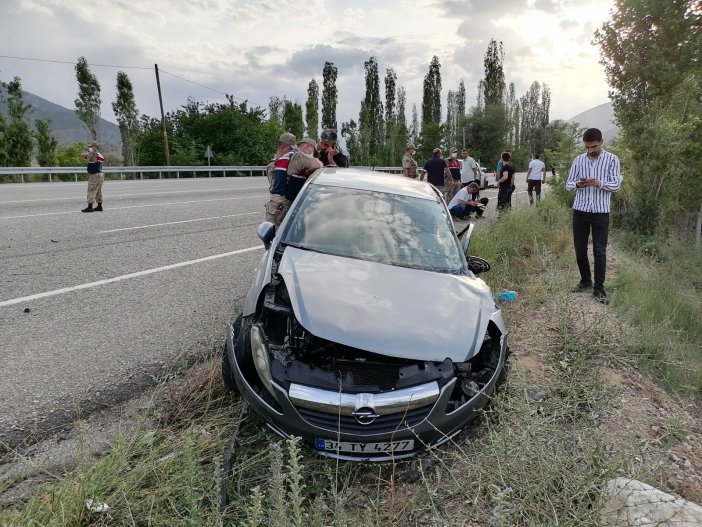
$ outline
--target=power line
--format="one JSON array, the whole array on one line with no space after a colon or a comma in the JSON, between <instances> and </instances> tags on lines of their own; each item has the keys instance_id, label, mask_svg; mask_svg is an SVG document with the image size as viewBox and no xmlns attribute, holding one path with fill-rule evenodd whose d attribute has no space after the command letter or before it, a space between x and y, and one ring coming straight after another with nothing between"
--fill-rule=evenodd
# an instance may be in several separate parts
<instances>
[{"instance_id":1,"label":"power line","mask_svg":"<svg viewBox=\"0 0 702 527\"><path fill-rule=\"evenodd\" d=\"M76 62L45 59L2 55L0 55L0 58L7 58L11 59L33 61L54 63L65 64L69 64L74 65ZM148 67L132 66L114 65L102 64L88 63L88 65L98 67L122 68L125 69L151 70L152 68Z\"/></svg>"},{"instance_id":2,"label":"power line","mask_svg":"<svg viewBox=\"0 0 702 527\"><path fill-rule=\"evenodd\" d=\"M201 87L212 91L226 96L228 94L220 91L198 83L168 72L160 68L159 69L160 72L165 73L171 76L192 84L196 85Z\"/></svg>"},{"instance_id":3,"label":"power line","mask_svg":"<svg viewBox=\"0 0 702 527\"><path fill-rule=\"evenodd\" d=\"M7 58L11 59L33 61L74 65L76 62L36 58L0 55L0 58ZM228 94L177 75L171 73L160 68L161 72L169 75L178 79L198 86L226 96ZM129 66L115 65L89 63L88 66L103 67L144 70L152 70L152 67Z\"/></svg>"}]
</instances>

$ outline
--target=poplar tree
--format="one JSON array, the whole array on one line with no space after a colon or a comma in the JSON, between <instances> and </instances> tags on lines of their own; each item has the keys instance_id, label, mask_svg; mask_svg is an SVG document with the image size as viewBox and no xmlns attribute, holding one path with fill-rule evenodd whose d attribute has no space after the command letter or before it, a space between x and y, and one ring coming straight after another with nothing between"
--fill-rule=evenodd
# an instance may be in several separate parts
<instances>
[{"instance_id":1,"label":"poplar tree","mask_svg":"<svg viewBox=\"0 0 702 527\"><path fill-rule=\"evenodd\" d=\"M305 106L306 135L318 141L319 125L319 87L314 77L309 83L307 92L308 96Z\"/></svg>"},{"instance_id":2,"label":"poplar tree","mask_svg":"<svg viewBox=\"0 0 702 527\"><path fill-rule=\"evenodd\" d=\"M406 89L402 86L398 86L396 92L397 103L396 106L396 112L393 124L392 144L394 149L389 152L388 159L388 166L399 166L401 159L404 154L406 146L408 142L408 132L406 116Z\"/></svg>"},{"instance_id":3,"label":"poplar tree","mask_svg":"<svg viewBox=\"0 0 702 527\"><path fill-rule=\"evenodd\" d=\"M397 154L403 150L403 141L401 131L401 125L398 118L398 109L400 91L397 86L397 76L392 68L386 69L385 86L385 147L386 151L385 164L389 166L395 165L397 161L402 157Z\"/></svg>"},{"instance_id":4,"label":"poplar tree","mask_svg":"<svg viewBox=\"0 0 702 527\"><path fill-rule=\"evenodd\" d=\"M41 167L51 167L57 165L57 157L56 152L58 145L58 141L51 132L50 125L48 121L41 119L36 119L35 122L36 131L35 136L37 143L37 161Z\"/></svg>"},{"instance_id":5,"label":"poplar tree","mask_svg":"<svg viewBox=\"0 0 702 527\"><path fill-rule=\"evenodd\" d=\"M293 134L298 140L302 139L304 126L303 119L302 105L298 104L285 99L283 105L283 116L282 123L285 130Z\"/></svg>"},{"instance_id":6,"label":"poplar tree","mask_svg":"<svg viewBox=\"0 0 702 527\"><path fill-rule=\"evenodd\" d=\"M445 135L445 143L448 147L456 145L456 131L457 123L456 100L455 93L450 89L447 95L447 103L446 120L444 129Z\"/></svg>"},{"instance_id":7,"label":"poplar tree","mask_svg":"<svg viewBox=\"0 0 702 527\"><path fill-rule=\"evenodd\" d=\"M381 100L379 89L379 79L378 64L375 57L370 57L370 59L364 63L365 71L365 96L362 104L359 122L360 141L363 146L367 145L367 162L374 165L379 163L379 156L384 143L383 124L383 104Z\"/></svg>"},{"instance_id":8,"label":"poplar tree","mask_svg":"<svg viewBox=\"0 0 702 527\"><path fill-rule=\"evenodd\" d=\"M274 121L282 124L283 114L283 110L284 100L279 97L275 96L271 96L269 99L269 121Z\"/></svg>"},{"instance_id":9,"label":"poplar tree","mask_svg":"<svg viewBox=\"0 0 702 527\"><path fill-rule=\"evenodd\" d=\"M428 72L424 79L422 107L422 118L421 141L422 145L420 149L421 156L429 157L433 149L439 145L441 138L440 124L441 120L441 90L442 86L441 82L440 65L438 57L434 56L431 61Z\"/></svg>"},{"instance_id":10,"label":"poplar tree","mask_svg":"<svg viewBox=\"0 0 702 527\"><path fill-rule=\"evenodd\" d=\"M112 104L113 111L117 120L122 141L122 146L123 162L125 166L136 166L136 136L139 130L138 111L135 101L134 96L133 86L127 74L119 70L116 79L116 88L117 92L116 99Z\"/></svg>"},{"instance_id":11,"label":"poplar tree","mask_svg":"<svg viewBox=\"0 0 702 527\"><path fill-rule=\"evenodd\" d=\"M406 90L403 86L399 86L397 90L397 115L396 119L399 124L407 127L406 110Z\"/></svg>"},{"instance_id":12,"label":"poplar tree","mask_svg":"<svg viewBox=\"0 0 702 527\"><path fill-rule=\"evenodd\" d=\"M420 127L419 123L418 112L416 104L413 104L412 109L412 119L411 124L409 130L409 137L412 143L416 145L419 141L419 133Z\"/></svg>"},{"instance_id":13,"label":"poplar tree","mask_svg":"<svg viewBox=\"0 0 702 527\"><path fill-rule=\"evenodd\" d=\"M427 75L424 78L424 82L422 106L422 124L423 126L429 123L439 123L441 119L441 91L442 87L440 70L441 66L438 57L434 56L431 61Z\"/></svg>"},{"instance_id":14,"label":"poplar tree","mask_svg":"<svg viewBox=\"0 0 702 527\"><path fill-rule=\"evenodd\" d=\"M458 88L455 94L456 113L458 121L466 115L466 94L465 85L463 79L460 79Z\"/></svg>"},{"instance_id":15,"label":"poplar tree","mask_svg":"<svg viewBox=\"0 0 702 527\"><path fill-rule=\"evenodd\" d=\"M7 106L9 121L6 127L5 134L5 138L7 162L9 166L29 166L31 161L33 146L33 138L26 117L26 113L31 109L31 105L24 104L20 77L14 77L13 81L7 83Z\"/></svg>"},{"instance_id":16,"label":"poplar tree","mask_svg":"<svg viewBox=\"0 0 702 527\"><path fill-rule=\"evenodd\" d=\"M77 115L81 121L85 124L92 140L98 141L99 137L99 125L101 101L100 94L100 85L96 77L90 70L88 63L84 57L80 57L75 66L76 77L78 84L78 98L74 101Z\"/></svg>"},{"instance_id":17,"label":"poplar tree","mask_svg":"<svg viewBox=\"0 0 702 527\"><path fill-rule=\"evenodd\" d=\"M338 69L333 63L327 61L324 65L323 72L322 110L322 128L330 128L337 129L337 121L336 112L338 97L336 84Z\"/></svg>"},{"instance_id":18,"label":"poplar tree","mask_svg":"<svg viewBox=\"0 0 702 527\"><path fill-rule=\"evenodd\" d=\"M388 68L386 71L386 76L384 81L385 87L385 119L386 123L395 122L396 100L396 86L397 76L392 68Z\"/></svg>"},{"instance_id":19,"label":"poplar tree","mask_svg":"<svg viewBox=\"0 0 702 527\"><path fill-rule=\"evenodd\" d=\"M485 76L482 84L483 94L483 102L485 106L498 105L502 105L505 91L505 84L503 67L504 57L504 51L502 42L497 43L494 39L491 39L484 58L484 70Z\"/></svg>"}]
</instances>

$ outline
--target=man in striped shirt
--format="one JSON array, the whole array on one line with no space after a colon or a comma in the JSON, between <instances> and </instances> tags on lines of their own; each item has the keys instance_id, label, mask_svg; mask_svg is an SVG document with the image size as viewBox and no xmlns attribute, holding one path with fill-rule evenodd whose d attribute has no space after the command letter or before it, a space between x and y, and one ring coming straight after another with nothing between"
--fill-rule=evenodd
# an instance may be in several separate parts
<instances>
[{"instance_id":1,"label":"man in striped shirt","mask_svg":"<svg viewBox=\"0 0 702 527\"><path fill-rule=\"evenodd\" d=\"M573 208L572 224L575 254L581 278L573 293L592 289L594 298L603 304L608 302L604 286L606 267L606 251L608 236L611 194L620 190L622 179L620 169L620 162L617 156L602 149L603 140L601 130L592 127L583 133L583 142L587 151L574 159L566 184L566 190L576 192ZM587 251L590 232L592 233L594 264L594 285L593 283Z\"/></svg>"}]
</instances>

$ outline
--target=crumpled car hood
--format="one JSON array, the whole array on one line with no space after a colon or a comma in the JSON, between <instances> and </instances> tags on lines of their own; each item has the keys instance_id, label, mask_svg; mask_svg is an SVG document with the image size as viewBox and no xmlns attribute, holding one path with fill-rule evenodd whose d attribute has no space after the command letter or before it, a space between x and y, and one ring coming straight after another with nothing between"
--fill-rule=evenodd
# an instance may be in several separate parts
<instances>
[{"instance_id":1,"label":"crumpled car hood","mask_svg":"<svg viewBox=\"0 0 702 527\"><path fill-rule=\"evenodd\" d=\"M388 356L423 361L442 361L448 358L456 362L466 361L479 351L491 314L497 309L487 286L482 280L469 276L459 276L393 266L302 250L287 246L277 270L287 286L294 312L301 325L315 336L345 345Z\"/></svg>"}]
</instances>

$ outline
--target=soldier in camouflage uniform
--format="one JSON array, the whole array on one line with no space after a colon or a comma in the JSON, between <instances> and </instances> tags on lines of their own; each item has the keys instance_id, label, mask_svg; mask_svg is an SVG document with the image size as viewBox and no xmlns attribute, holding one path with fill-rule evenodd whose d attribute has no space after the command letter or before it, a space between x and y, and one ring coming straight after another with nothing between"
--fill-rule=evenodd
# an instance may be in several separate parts
<instances>
[{"instance_id":1,"label":"soldier in camouflage uniform","mask_svg":"<svg viewBox=\"0 0 702 527\"><path fill-rule=\"evenodd\" d=\"M416 160L412 157L416 151L415 144L408 144L406 153L402 159L402 163L403 175L410 178L415 179L418 177L418 166Z\"/></svg>"},{"instance_id":2,"label":"soldier in camouflage uniform","mask_svg":"<svg viewBox=\"0 0 702 527\"><path fill-rule=\"evenodd\" d=\"M88 206L81 212L99 212L103 211L103 204L102 188L104 181L104 175L102 171L102 165L105 160L104 156L99 151L99 146L97 142L93 141L89 146L89 151L80 153L80 157L88 161L87 170L89 175L87 197ZM98 204L93 209L93 202Z\"/></svg>"}]
</instances>

